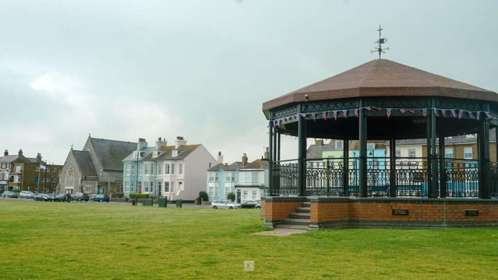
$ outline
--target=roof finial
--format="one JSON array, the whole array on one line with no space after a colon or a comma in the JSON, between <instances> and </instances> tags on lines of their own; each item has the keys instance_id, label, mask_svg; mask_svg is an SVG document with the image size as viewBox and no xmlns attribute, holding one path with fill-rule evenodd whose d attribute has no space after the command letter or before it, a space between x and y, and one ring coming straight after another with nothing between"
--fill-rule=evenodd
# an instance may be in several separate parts
<instances>
[{"instance_id":1,"label":"roof finial","mask_svg":"<svg viewBox=\"0 0 498 280\"><path fill-rule=\"evenodd\" d=\"M381 59L382 54L385 53L386 50L390 50L389 49L388 47L383 47L383 43L384 45L387 41L387 38L382 37L382 33L383 29L380 24L379 27L377 30L379 34L379 39L375 42L377 45L377 47L371 52L377 52L378 54L378 58Z\"/></svg>"}]
</instances>

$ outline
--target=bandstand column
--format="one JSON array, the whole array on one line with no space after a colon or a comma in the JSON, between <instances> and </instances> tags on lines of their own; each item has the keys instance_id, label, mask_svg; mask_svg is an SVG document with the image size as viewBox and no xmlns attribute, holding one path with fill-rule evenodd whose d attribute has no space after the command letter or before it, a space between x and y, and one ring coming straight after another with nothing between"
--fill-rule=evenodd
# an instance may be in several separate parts
<instances>
[{"instance_id":1,"label":"bandstand column","mask_svg":"<svg viewBox=\"0 0 498 280\"><path fill-rule=\"evenodd\" d=\"M274 187L273 182L273 149L274 151L273 142L273 123L271 120L269 123L269 145L268 158L268 162L269 170L268 168L269 186L269 191L271 196L276 195Z\"/></svg>"},{"instance_id":2,"label":"bandstand column","mask_svg":"<svg viewBox=\"0 0 498 280\"><path fill-rule=\"evenodd\" d=\"M299 116L298 121L298 187L300 196L305 196L306 184L306 121L303 116Z\"/></svg>"},{"instance_id":3,"label":"bandstand column","mask_svg":"<svg viewBox=\"0 0 498 280\"><path fill-rule=\"evenodd\" d=\"M427 168L428 198L437 198L438 181L437 176L438 171L437 166L436 140L436 117L434 108L435 108L434 100L432 98L430 108L427 115Z\"/></svg>"},{"instance_id":4,"label":"bandstand column","mask_svg":"<svg viewBox=\"0 0 498 280\"><path fill-rule=\"evenodd\" d=\"M273 144L274 148L273 159L274 165L273 176L273 180L274 190L278 193L280 193L280 140L280 132L278 128L279 127L274 127L273 130Z\"/></svg>"},{"instance_id":5,"label":"bandstand column","mask_svg":"<svg viewBox=\"0 0 498 280\"><path fill-rule=\"evenodd\" d=\"M478 141L479 163L479 198L490 198L489 177L489 125L489 121L483 113L481 122L480 120L478 135Z\"/></svg>"},{"instance_id":6,"label":"bandstand column","mask_svg":"<svg viewBox=\"0 0 498 280\"><path fill-rule=\"evenodd\" d=\"M444 199L447 195L447 180L446 171L445 150L445 138L444 136L441 132L439 135L439 165L440 191L439 196Z\"/></svg>"},{"instance_id":7,"label":"bandstand column","mask_svg":"<svg viewBox=\"0 0 498 280\"><path fill-rule=\"evenodd\" d=\"M389 182L390 184L389 193L390 197L396 197L397 195L396 174L396 142L395 138L391 138L390 141L389 145L390 151L389 149L390 160L389 158L390 164L390 175L389 173L390 178Z\"/></svg>"},{"instance_id":8,"label":"bandstand column","mask_svg":"<svg viewBox=\"0 0 498 280\"><path fill-rule=\"evenodd\" d=\"M346 136L343 140L343 195L345 196L349 196L349 140Z\"/></svg>"},{"instance_id":9,"label":"bandstand column","mask_svg":"<svg viewBox=\"0 0 498 280\"><path fill-rule=\"evenodd\" d=\"M368 193L367 184L367 117L365 112L362 108L363 106L363 102L361 99L360 103L359 116L359 142L360 148L359 146L360 151L359 156L359 187L360 197L367 197Z\"/></svg>"},{"instance_id":10,"label":"bandstand column","mask_svg":"<svg viewBox=\"0 0 498 280\"><path fill-rule=\"evenodd\" d=\"M495 126L495 163L497 163L498 165L498 126Z\"/></svg>"}]
</instances>

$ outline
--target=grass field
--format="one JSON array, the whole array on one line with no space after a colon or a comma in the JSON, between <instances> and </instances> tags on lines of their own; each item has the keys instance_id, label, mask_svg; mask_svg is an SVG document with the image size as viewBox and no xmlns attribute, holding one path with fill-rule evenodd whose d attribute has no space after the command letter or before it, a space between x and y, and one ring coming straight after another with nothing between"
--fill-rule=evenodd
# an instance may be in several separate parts
<instances>
[{"instance_id":1,"label":"grass field","mask_svg":"<svg viewBox=\"0 0 498 280\"><path fill-rule=\"evenodd\" d=\"M173 208L164 209L123 205L64 203L52 203L0 200L0 279L128 279L132 278L151 279L366 279L378 278L383 279L498 279L498 229L431 229L417 230L361 229L322 230L288 237L266 237L250 235L263 229L258 210L177 209ZM244 260L255 260L255 272L243 272Z\"/></svg>"}]
</instances>

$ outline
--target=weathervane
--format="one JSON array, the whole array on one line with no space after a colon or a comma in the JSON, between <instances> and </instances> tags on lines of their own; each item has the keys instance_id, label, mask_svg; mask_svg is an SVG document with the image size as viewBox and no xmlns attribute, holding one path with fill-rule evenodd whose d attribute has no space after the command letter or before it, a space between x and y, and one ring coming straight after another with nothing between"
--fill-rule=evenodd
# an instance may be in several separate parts
<instances>
[{"instance_id":1,"label":"weathervane","mask_svg":"<svg viewBox=\"0 0 498 280\"><path fill-rule=\"evenodd\" d=\"M379 59L381 59L382 54L385 53L386 50L390 50L389 49L388 47L383 47L383 43L384 45L387 41L387 38L383 38L382 35L383 28L379 25L379 27L377 30L379 34L379 39L375 42L378 46L371 52L377 52L378 54Z\"/></svg>"}]
</instances>

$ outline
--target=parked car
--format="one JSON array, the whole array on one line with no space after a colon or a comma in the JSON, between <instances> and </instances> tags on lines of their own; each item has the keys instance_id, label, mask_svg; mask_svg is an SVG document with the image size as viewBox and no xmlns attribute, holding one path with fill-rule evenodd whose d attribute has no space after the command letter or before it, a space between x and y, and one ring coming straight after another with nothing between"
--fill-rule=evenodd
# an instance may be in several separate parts
<instances>
[{"instance_id":1,"label":"parked car","mask_svg":"<svg viewBox=\"0 0 498 280\"><path fill-rule=\"evenodd\" d=\"M87 201L89 200L89 196L86 194L80 192L76 192L78 193L71 194L71 198L72 200L81 201Z\"/></svg>"},{"instance_id":2,"label":"parked car","mask_svg":"<svg viewBox=\"0 0 498 280\"><path fill-rule=\"evenodd\" d=\"M96 194L91 197L91 198L93 201L100 202L109 202L110 200L109 196L105 194Z\"/></svg>"},{"instance_id":3,"label":"parked car","mask_svg":"<svg viewBox=\"0 0 498 280\"><path fill-rule=\"evenodd\" d=\"M66 201L70 201L71 198L69 194L57 194L53 196L53 201L60 201L58 202Z\"/></svg>"},{"instance_id":4,"label":"parked car","mask_svg":"<svg viewBox=\"0 0 498 280\"><path fill-rule=\"evenodd\" d=\"M35 195L33 192L29 191L21 191L19 194L19 198L26 199L33 199Z\"/></svg>"},{"instance_id":5,"label":"parked car","mask_svg":"<svg viewBox=\"0 0 498 280\"><path fill-rule=\"evenodd\" d=\"M5 198L18 198L18 194L17 192L9 191L5 191L2 193L2 197Z\"/></svg>"},{"instance_id":6,"label":"parked car","mask_svg":"<svg viewBox=\"0 0 498 280\"><path fill-rule=\"evenodd\" d=\"M261 206L260 207L260 202L256 201L245 201L245 202L241 204L241 208L260 208Z\"/></svg>"},{"instance_id":7,"label":"parked car","mask_svg":"<svg viewBox=\"0 0 498 280\"><path fill-rule=\"evenodd\" d=\"M211 205L213 209L224 208L231 209L240 208L241 206L240 204L233 202L213 202Z\"/></svg>"},{"instance_id":8,"label":"parked car","mask_svg":"<svg viewBox=\"0 0 498 280\"><path fill-rule=\"evenodd\" d=\"M43 193L39 193L34 195L34 200L39 201L50 201L51 199L51 197L47 194Z\"/></svg>"}]
</instances>

